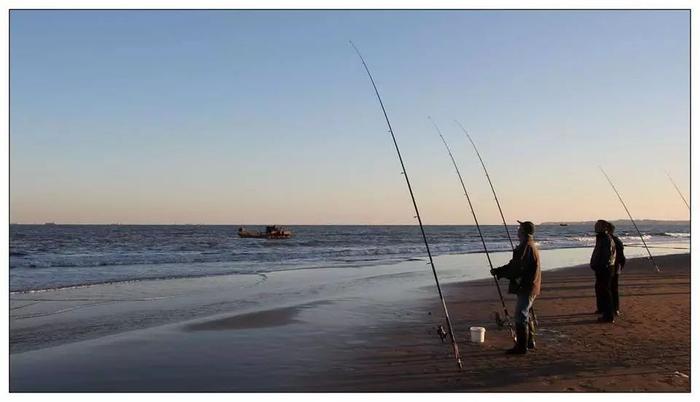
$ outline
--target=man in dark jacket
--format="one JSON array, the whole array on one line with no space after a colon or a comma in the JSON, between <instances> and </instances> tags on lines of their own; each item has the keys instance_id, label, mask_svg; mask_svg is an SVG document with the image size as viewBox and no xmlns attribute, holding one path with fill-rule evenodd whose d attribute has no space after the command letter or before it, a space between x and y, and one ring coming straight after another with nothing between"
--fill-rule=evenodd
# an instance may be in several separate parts
<instances>
[{"instance_id":1,"label":"man in dark jacket","mask_svg":"<svg viewBox=\"0 0 700 402\"><path fill-rule=\"evenodd\" d=\"M491 274L499 279L503 277L510 279L509 292L517 296L515 311L516 337L516 345L505 353L511 354L526 354L529 346L534 349L534 338L529 336L531 333L534 337L534 321L530 316L530 311L536 297L540 294L541 278L539 251L533 239L535 227L533 223L529 221L522 222L518 221L520 225L518 231L520 243L513 252L513 257L508 264L491 270Z\"/></svg>"},{"instance_id":2,"label":"man in dark jacket","mask_svg":"<svg viewBox=\"0 0 700 402\"><path fill-rule=\"evenodd\" d=\"M612 276L611 283L611 290L613 309L616 316L620 315L619 295L618 286L620 274L626 262L626 259L624 253L624 246L622 242L618 237L614 235L615 226L612 223L608 222L608 231L615 245L615 269Z\"/></svg>"},{"instance_id":3,"label":"man in dark jacket","mask_svg":"<svg viewBox=\"0 0 700 402\"><path fill-rule=\"evenodd\" d=\"M612 299L612 285L613 273L615 270L615 259L616 253L614 241L608 232L609 228L607 222L603 220L598 220L594 227L596 234L596 244L592 253L590 263L590 267L595 273L596 280L595 283L596 296L599 306L601 316L598 321L612 323L614 322L614 307Z\"/></svg>"}]
</instances>

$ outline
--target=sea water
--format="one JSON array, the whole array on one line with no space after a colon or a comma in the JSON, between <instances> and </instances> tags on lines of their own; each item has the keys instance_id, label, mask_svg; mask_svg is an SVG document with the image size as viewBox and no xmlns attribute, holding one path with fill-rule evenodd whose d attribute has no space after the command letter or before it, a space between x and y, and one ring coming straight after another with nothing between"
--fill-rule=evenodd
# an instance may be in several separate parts
<instances>
[{"instance_id":1,"label":"sea water","mask_svg":"<svg viewBox=\"0 0 700 402\"><path fill-rule=\"evenodd\" d=\"M223 275L258 275L285 270L370 267L426 259L426 251L418 226L289 226L294 233L294 238L277 240L238 238L236 225L10 225L10 289L12 293L109 283ZM425 226L433 256L483 253L483 247L475 226ZM552 250L593 247L595 241L592 225L541 225L537 227L536 239L541 250ZM660 255L689 249L690 224L666 224L639 224L645 241ZM502 225L486 225L482 227L489 251L508 251L510 244ZM633 255L642 255L641 240L631 225L618 225L617 233ZM511 236L517 243L516 226L511 226ZM566 260L571 263L584 263L586 258Z\"/></svg>"}]
</instances>

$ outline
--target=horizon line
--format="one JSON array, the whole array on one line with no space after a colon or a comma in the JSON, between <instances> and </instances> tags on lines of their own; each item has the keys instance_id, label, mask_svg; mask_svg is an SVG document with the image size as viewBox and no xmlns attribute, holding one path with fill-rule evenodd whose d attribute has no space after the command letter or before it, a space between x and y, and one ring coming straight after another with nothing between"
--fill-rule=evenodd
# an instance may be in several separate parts
<instances>
[{"instance_id":1,"label":"horizon line","mask_svg":"<svg viewBox=\"0 0 700 402\"><path fill-rule=\"evenodd\" d=\"M75 222L10 222L9 225L32 225L47 226L58 225L67 226L89 225L98 226L269 226L273 225L282 226L419 226L414 223L320 223L315 224L301 223L279 223L275 224L253 223L149 223L145 222L135 223L103 222L91 222L87 223ZM595 222L598 219L590 219L588 220L554 220L535 223L537 225L562 224L560 223L571 224ZM666 219L643 218L634 220L637 222L652 221L665 222L677 222L690 223L691 219ZM465 224L439 223L435 224L427 224L424 226L475 226L475 223ZM606 220L613 221L627 221L631 222L629 218L614 218ZM499 226L503 223L486 223L481 226ZM513 226L518 224L514 221Z\"/></svg>"}]
</instances>

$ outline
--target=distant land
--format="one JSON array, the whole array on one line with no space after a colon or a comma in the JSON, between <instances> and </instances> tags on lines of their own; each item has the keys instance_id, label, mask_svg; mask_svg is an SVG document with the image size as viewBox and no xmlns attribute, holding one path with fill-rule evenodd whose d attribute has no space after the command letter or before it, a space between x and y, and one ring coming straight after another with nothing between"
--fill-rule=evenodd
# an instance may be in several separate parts
<instances>
[{"instance_id":1,"label":"distant land","mask_svg":"<svg viewBox=\"0 0 700 402\"><path fill-rule=\"evenodd\" d=\"M644 219L634 221L639 224L654 225L666 224L675 225L690 224L690 220L664 220ZM539 225L558 225L562 224L571 225L594 225L596 221L557 221L553 222L543 222ZM625 224L631 223L629 219L621 219L617 220L608 221L616 225Z\"/></svg>"}]
</instances>

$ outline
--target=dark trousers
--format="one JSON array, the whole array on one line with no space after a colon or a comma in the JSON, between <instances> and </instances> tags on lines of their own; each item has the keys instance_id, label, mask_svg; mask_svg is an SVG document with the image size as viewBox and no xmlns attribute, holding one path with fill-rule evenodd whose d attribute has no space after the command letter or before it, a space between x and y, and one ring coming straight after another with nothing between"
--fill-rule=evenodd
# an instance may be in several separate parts
<instances>
[{"instance_id":1,"label":"dark trousers","mask_svg":"<svg viewBox=\"0 0 700 402\"><path fill-rule=\"evenodd\" d=\"M611 282L611 294L612 298L613 310L614 312L619 311L619 296L618 287L619 273L615 272L613 272Z\"/></svg>"},{"instance_id":2,"label":"dark trousers","mask_svg":"<svg viewBox=\"0 0 700 402\"><path fill-rule=\"evenodd\" d=\"M594 284L596 303L596 311L597 313L601 313L603 312L603 308L601 296L600 291L600 285L601 279L599 273L596 271L594 271L595 277L595 286Z\"/></svg>"},{"instance_id":3,"label":"dark trousers","mask_svg":"<svg viewBox=\"0 0 700 402\"><path fill-rule=\"evenodd\" d=\"M604 318L610 318L614 317L615 308L613 296L613 283L614 271L613 267L609 267L595 270L595 288L598 311L602 313Z\"/></svg>"}]
</instances>

